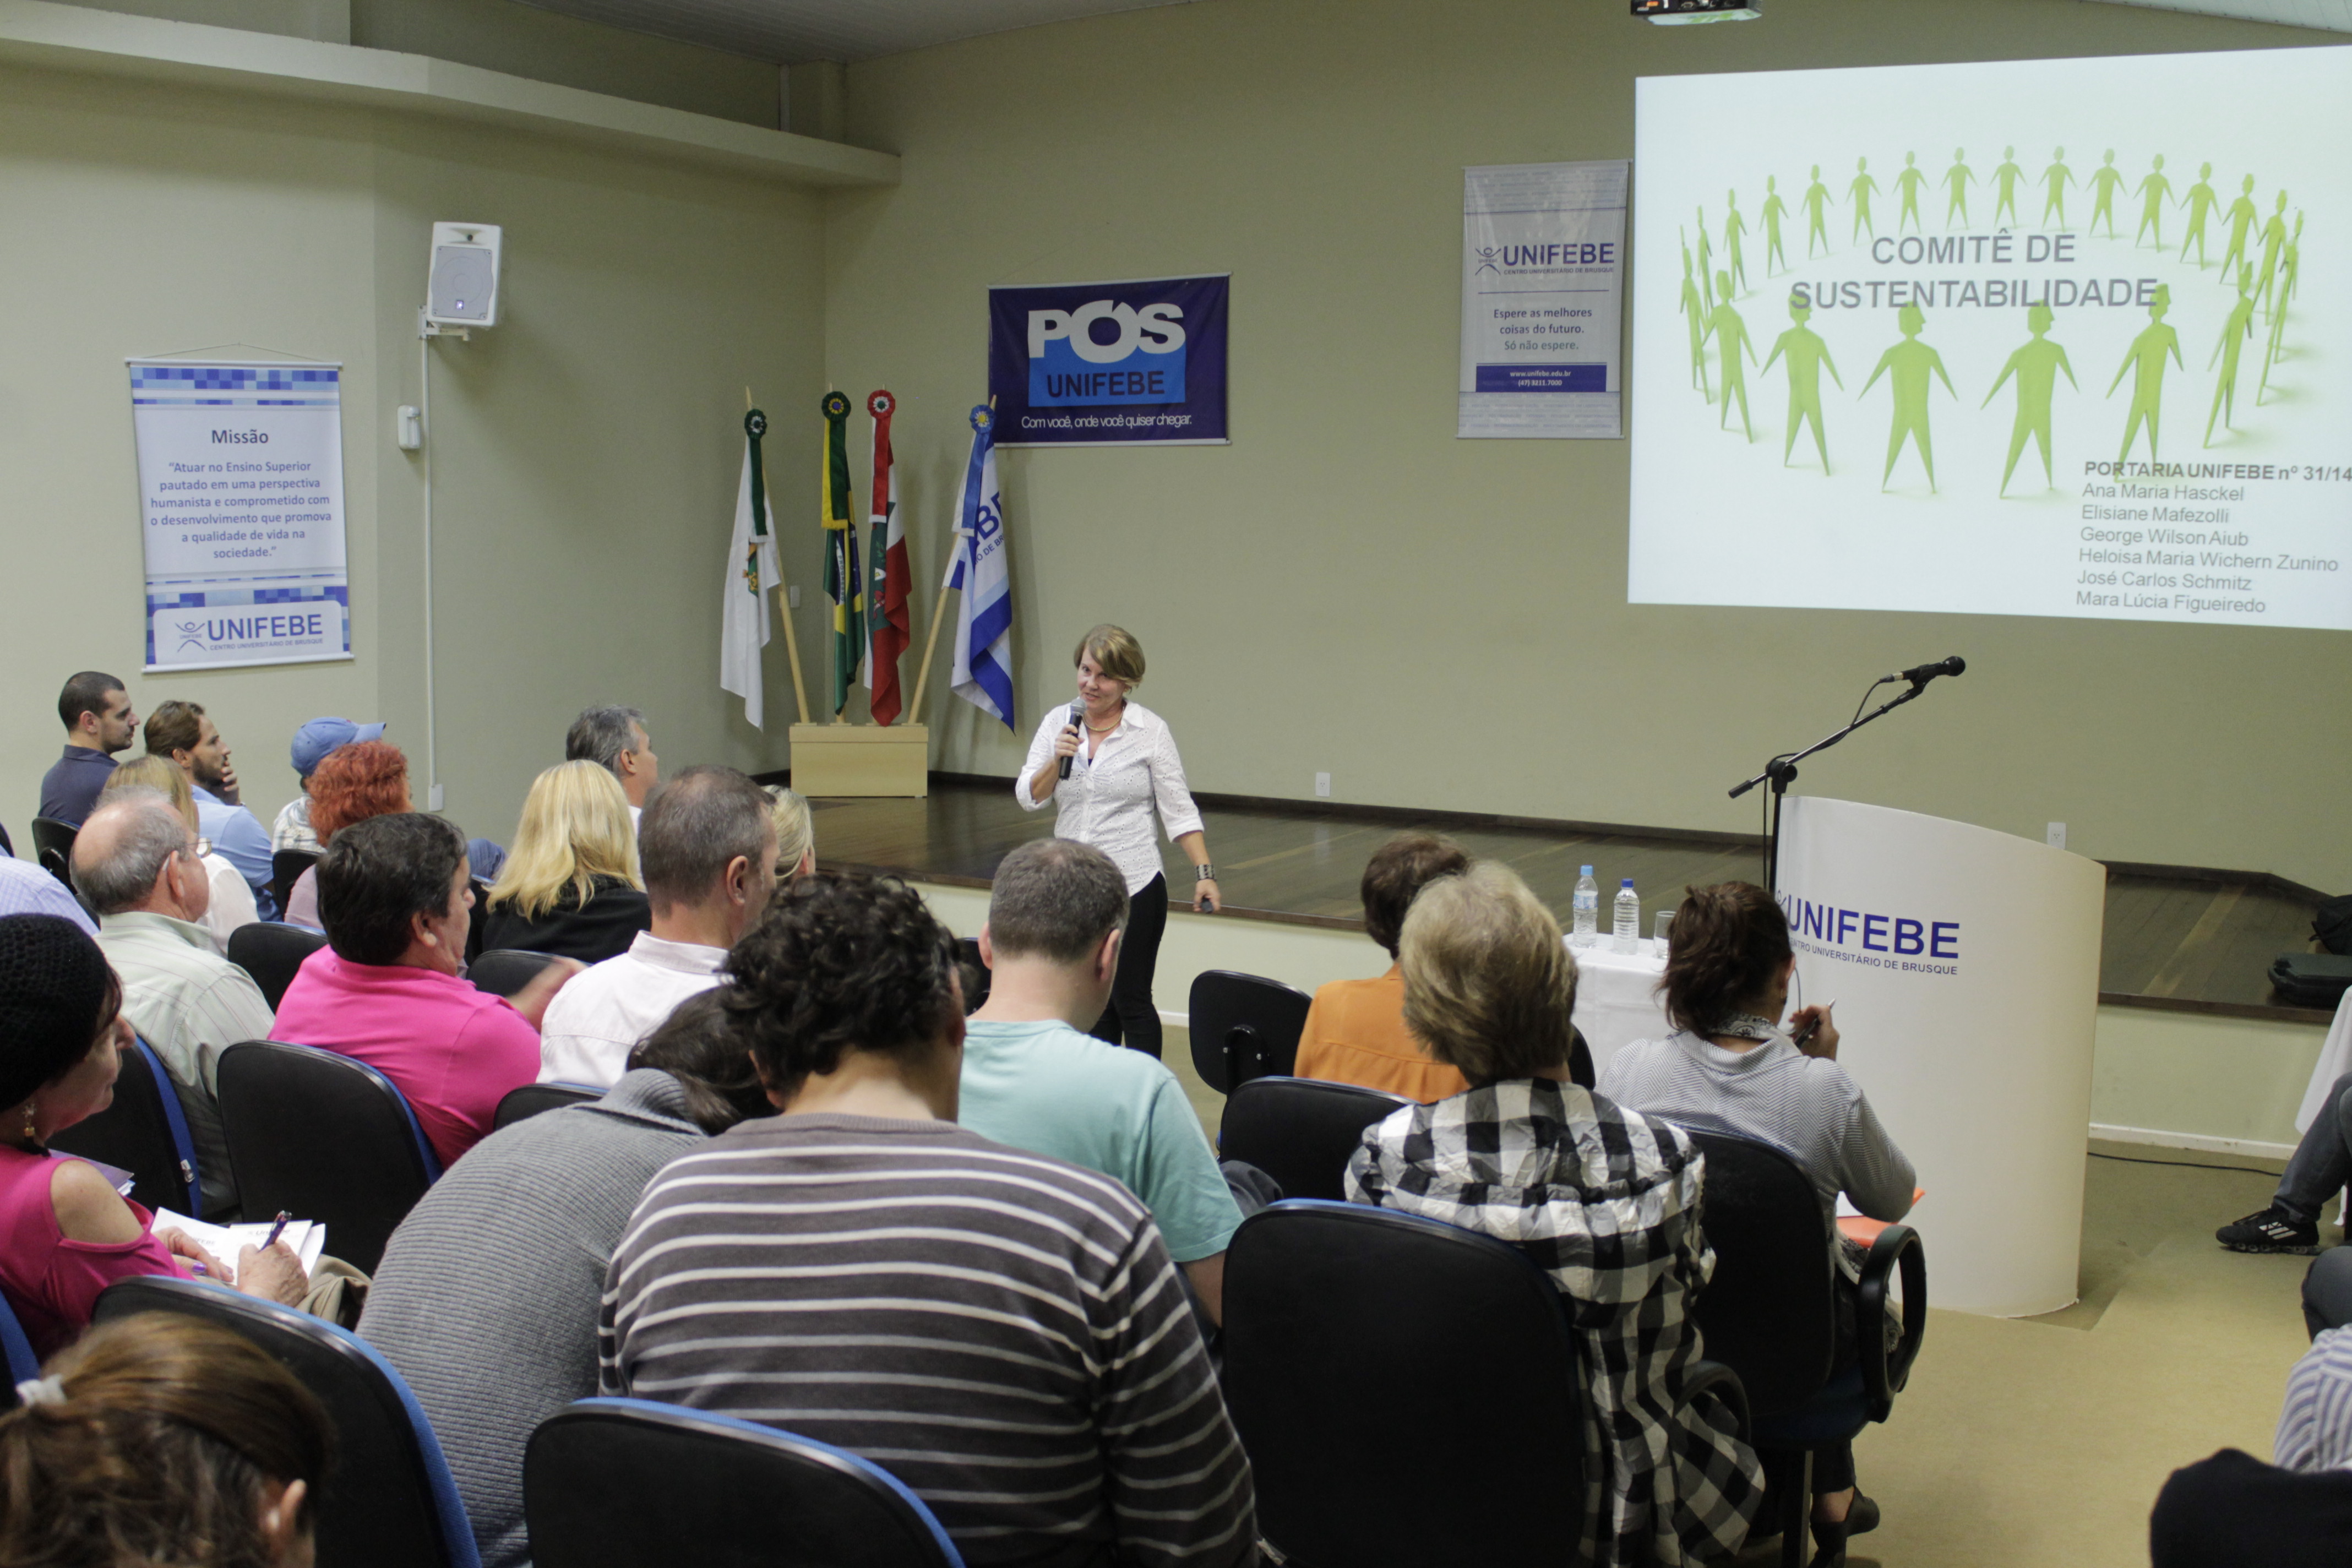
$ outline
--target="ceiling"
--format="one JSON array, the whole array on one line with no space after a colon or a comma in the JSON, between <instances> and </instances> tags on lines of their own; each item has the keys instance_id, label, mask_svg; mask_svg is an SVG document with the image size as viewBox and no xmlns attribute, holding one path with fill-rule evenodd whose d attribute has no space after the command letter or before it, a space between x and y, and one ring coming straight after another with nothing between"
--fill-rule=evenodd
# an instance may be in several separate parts
<instances>
[{"instance_id":1,"label":"ceiling","mask_svg":"<svg viewBox=\"0 0 2352 1568\"><path fill-rule=\"evenodd\" d=\"M2137 5L2215 16L2341 32L2352 32L2352 0L2110 0L2110 3Z\"/></svg>"},{"instance_id":2,"label":"ceiling","mask_svg":"<svg viewBox=\"0 0 2352 1568\"><path fill-rule=\"evenodd\" d=\"M750 57L787 63L821 59L852 62L992 33L1081 17L1183 3L1189 0L524 0L545 9L637 32L696 43Z\"/></svg>"}]
</instances>

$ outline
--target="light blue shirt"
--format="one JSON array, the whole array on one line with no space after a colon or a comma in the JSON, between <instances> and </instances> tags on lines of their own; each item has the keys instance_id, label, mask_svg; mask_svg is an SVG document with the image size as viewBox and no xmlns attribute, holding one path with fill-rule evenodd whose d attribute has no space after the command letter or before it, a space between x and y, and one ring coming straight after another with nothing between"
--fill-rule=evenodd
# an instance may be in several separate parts
<instances>
[{"instance_id":1,"label":"light blue shirt","mask_svg":"<svg viewBox=\"0 0 2352 1568\"><path fill-rule=\"evenodd\" d=\"M0 855L0 917L25 914L54 915L70 921L90 935L96 936L97 927L72 894L47 870L31 862Z\"/></svg>"},{"instance_id":2,"label":"light blue shirt","mask_svg":"<svg viewBox=\"0 0 2352 1568\"><path fill-rule=\"evenodd\" d=\"M1181 1264L1223 1254L1242 1217L1201 1125L1173 1072L1154 1058L1097 1039L1059 1020L1012 1023L972 1020L967 1025L957 1121L964 1127L997 1142L1067 1161L1120 1181L1150 1209L1171 1257Z\"/></svg>"},{"instance_id":3,"label":"light blue shirt","mask_svg":"<svg viewBox=\"0 0 2352 1568\"><path fill-rule=\"evenodd\" d=\"M201 786L193 788L201 835L210 841L212 850L228 861L254 891L258 914L263 921L276 918L277 910L270 889L272 879L271 835L250 811L240 805L230 805Z\"/></svg>"}]
</instances>

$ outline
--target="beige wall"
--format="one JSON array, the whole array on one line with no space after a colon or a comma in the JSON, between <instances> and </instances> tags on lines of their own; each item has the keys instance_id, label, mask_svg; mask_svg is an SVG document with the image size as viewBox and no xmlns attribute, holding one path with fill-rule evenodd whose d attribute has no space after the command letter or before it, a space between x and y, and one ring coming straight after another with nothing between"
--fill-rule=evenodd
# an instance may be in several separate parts
<instances>
[{"instance_id":1,"label":"beige wall","mask_svg":"<svg viewBox=\"0 0 2352 1568\"><path fill-rule=\"evenodd\" d=\"M1010 773L1043 705L1067 693L1067 647L1093 621L1119 620L1142 637L1154 670L1143 698L1174 721L1195 788L1305 798L1326 770L1340 800L1690 827L1753 828L1756 801L1727 802L1728 784L1841 723L1871 675L1958 650L1970 673L1805 769L1801 788L1922 810L2037 837L2051 819L2071 824L2070 847L2104 858L2265 868L2328 887L2352 886L2352 849L2336 820L2352 706L2341 633L1969 616L1631 606L1625 603L1627 447L1620 442L1454 440L1461 166L1632 155L1633 79L1647 74L2327 43L2330 36L2142 9L2032 0L1790 0L1757 24L1665 30L1632 20L1618 0L1213 0L978 39L851 67L847 139L904 155L902 186L828 196L827 371L856 395L887 383L902 399L897 436L927 611L967 437L962 415L983 393L987 285L1232 272L1232 447L1004 454L1016 599L1017 738L944 696L945 649L933 680L940 767Z\"/></svg>"}]
</instances>

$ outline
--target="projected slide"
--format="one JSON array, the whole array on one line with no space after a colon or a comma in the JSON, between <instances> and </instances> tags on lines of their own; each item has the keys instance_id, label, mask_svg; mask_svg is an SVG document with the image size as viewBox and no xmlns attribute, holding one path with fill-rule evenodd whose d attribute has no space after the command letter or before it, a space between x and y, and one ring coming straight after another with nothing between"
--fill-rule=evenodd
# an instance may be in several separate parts
<instances>
[{"instance_id":1,"label":"projected slide","mask_svg":"<svg viewBox=\"0 0 2352 1568\"><path fill-rule=\"evenodd\" d=\"M2329 47L2221 54L1651 79L1638 82L1634 205L1630 599L1640 602L1915 610L2352 628L2352 56Z\"/></svg>"}]
</instances>

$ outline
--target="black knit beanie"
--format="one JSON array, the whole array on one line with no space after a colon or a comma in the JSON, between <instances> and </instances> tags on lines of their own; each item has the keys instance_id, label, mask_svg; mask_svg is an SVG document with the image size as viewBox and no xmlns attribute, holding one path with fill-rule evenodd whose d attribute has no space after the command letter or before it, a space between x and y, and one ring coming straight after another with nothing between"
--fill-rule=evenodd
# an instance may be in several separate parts
<instances>
[{"instance_id":1,"label":"black knit beanie","mask_svg":"<svg viewBox=\"0 0 2352 1568\"><path fill-rule=\"evenodd\" d=\"M119 988L99 945L75 923L58 916L27 914L0 917L0 1107L15 1106L89 1053L110 996L119 996Z\"/></svg>"}]
</instances>

